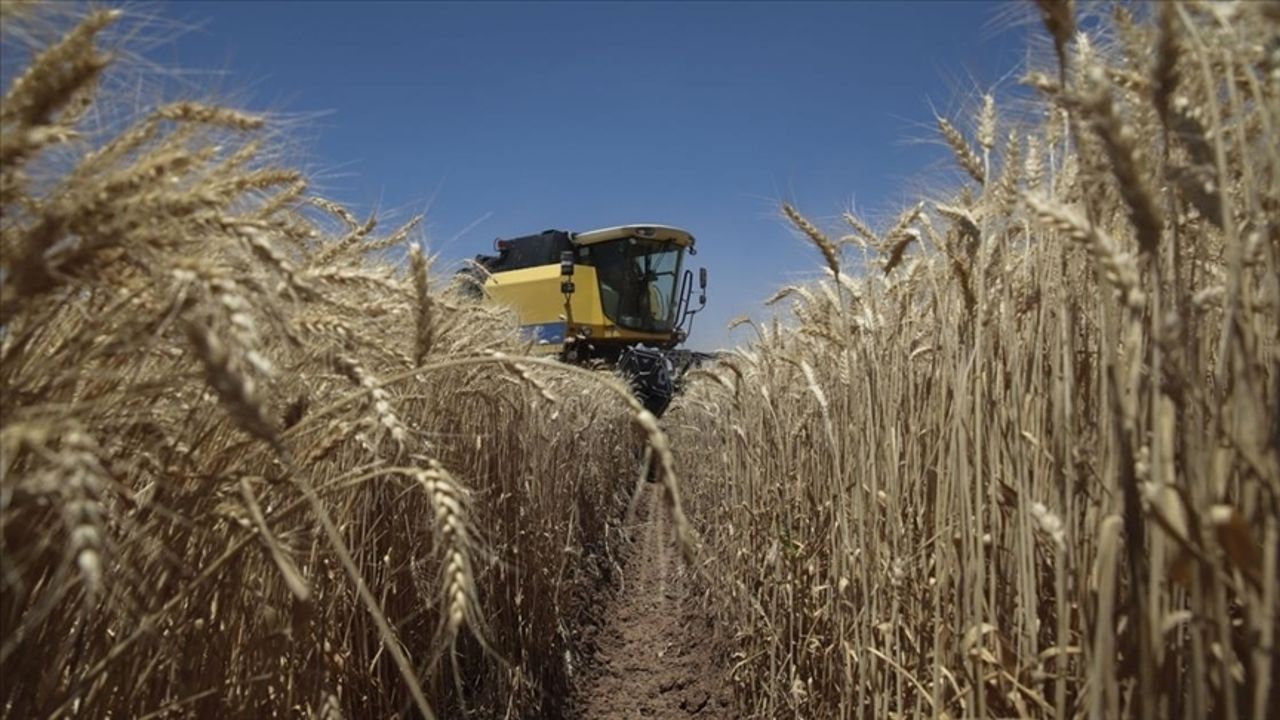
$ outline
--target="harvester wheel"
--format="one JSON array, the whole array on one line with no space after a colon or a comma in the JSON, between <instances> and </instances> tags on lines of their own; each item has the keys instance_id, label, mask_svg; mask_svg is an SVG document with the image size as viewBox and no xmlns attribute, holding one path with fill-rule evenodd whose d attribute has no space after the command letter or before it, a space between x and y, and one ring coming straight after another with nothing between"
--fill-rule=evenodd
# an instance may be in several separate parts
<instances>
[{"instance_id":1,"label":"harvester wheel","mask_svg":"<svg viewBox=\"0 0 1280 720\"><path fill-rule=\"evenodd\" d=\"M671 364L665 354L660 350L641 347L628 347L621 352L618 363L619 370L628 378L634 393L644 406L657 417L661 416L671 402L675 389Z\"/></svg>"}]
</instances>

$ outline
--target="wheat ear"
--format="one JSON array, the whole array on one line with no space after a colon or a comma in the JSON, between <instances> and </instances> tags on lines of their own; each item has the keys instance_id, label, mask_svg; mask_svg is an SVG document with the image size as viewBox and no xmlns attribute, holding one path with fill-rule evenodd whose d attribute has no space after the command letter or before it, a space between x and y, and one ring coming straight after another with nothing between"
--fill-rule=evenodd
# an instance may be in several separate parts
<instances>
[{"instance_id":1,"label":"wheat ear","mask_svg":"<svg viewBox=\"0 0 1280 720\"><path fill-rule=\"evenodd\" d=\"M446 608L445 626L448 639L451 643L464 625L470 624L474 632L474 619L480 617L478 600L471 559L472 541L466 518L467 497L465 491L449 472L437 460L430 460L428 469L416 473L416 478L426 491L435 513L436 527L441 537L446 557L443 571Z\"/></svg>"},{"instance_id":2,"label":"wheat ear","mask_svg":"<svg viewBox=\"0 0 1280 720\"><path fill-rule=\"evenodd\" d=\"M1085 107L1089 110L1093 126L1104 145L1121 195L1130 210L1130 218L1136 231L1140 250L1144 253L1154 255L1157 249L1163 226L1154 195L1141 171L1134 131L1123 122L1116 111L1102 71L1096 66L1089 69L1088 76L1092 86L1085 98Z\"/></svg>"},{"instance_id":3,"label":"wheat ear","mask_svg":"<svg viewBox=\"0 0 1280 720\"><path fill-rule=\"evenodd\" d=\"M793 225L815 244L821 253L827 265L833 273L840 273L839 255L835 244L820 230L807 219L797 211L795 207L788 203L783 205L783 212Z\"/></svg>"},{"instance_id":4,"label":"wheat ear","mask_svg":"<svg viewBox=\"0 0 1280 720\"><path fill-rule=\"evenodd\" d=\"M410 248L411 267L417 303L415 346L415 365L423 364L425 357L430 353L434 343L435 325L433 318L433 301L430 294L428 264L420 247L416 244Z\"/></svg>"},{"instance_id":5,"label":"wheat ear","mask_svg":"<svg viewBox=\"0 0 1280 720\"><path fill-rule=\"evenodd\" d=\"M937 122L939 130L948 146L952 149L958 163L978 184L985 184L985 172L982 160L955 126L945 118L938 117Z\"/></svg>"}]
</instances>

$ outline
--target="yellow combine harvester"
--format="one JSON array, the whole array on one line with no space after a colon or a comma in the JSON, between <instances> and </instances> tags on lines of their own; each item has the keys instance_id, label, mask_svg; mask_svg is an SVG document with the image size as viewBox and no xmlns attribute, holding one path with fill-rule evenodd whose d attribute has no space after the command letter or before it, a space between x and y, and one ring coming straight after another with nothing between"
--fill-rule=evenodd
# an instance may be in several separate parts
<instances>
[{"instance_id":1,"label":"yellow combine harvester","mask_svg":"<svg viewBox=\"0 0 1280 720\"><path fill-rule=\"evenodd\" d=\"M475 261L487 297L517 309L521 325L537 343L538 353L553 354L568 362L602 364L620 369L630 377L637 394L649 409L660 416L676 390L682 372L705 356L675 348L687 338L693 316L706 305L707 269L698 271L699 305L692 308L693 273L683 267L685 254L696 255L695 238L687 231L663 225L630 225L578 233L556 230L516 238L495 240L496 255L479 255Z\"/></svg>"}]
</instances>

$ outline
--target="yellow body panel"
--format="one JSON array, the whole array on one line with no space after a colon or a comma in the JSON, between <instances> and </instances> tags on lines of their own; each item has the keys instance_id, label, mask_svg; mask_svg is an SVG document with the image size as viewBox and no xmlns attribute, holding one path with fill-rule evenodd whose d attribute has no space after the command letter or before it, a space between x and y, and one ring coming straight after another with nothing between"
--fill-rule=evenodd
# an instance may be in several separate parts
<instances>
[{"instance_id":1,"label":"yellow body panel","mask_svg":"<svg viewBox=\"0 0 1280 720\"><path fill-rule=\"evenodd\" d=\"M603 311L596 268L585 265L575 265L574 284L576 289L567 302L561 291L562 278L558 263L491 274L484 285L489 298L516 309L521 324L545 351L558 351L562 348L565 337L582 334L599 341L665 343L672 339L671 334L641 332L619 327L607 318Z\"/></svg>"},{"instance_id":2,"label":"yellow body panel","mask_svg":"<svg viewBox=\"0 0 1280 720\"><path fill-rule=\"evenodd\" d=\"M573 278L576 287L567 308L564 295L560 291L562 280L559 265L546 265L496 273L490 276L484 286L490 298L517 309L521 325L538 325L571 320L575 323L602 325L607 322L602 310L595 267L576 266Z\"/></svg>"}]
</instances>

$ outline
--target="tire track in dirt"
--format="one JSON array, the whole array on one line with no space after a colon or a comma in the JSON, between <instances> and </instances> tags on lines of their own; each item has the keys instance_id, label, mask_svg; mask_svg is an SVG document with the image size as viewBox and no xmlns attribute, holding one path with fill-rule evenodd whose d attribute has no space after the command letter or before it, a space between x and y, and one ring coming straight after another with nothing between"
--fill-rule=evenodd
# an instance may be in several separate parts
<instances>
[{"instance_id":1,"label":"tire track in dirt","mask_svg":"<svg viewBox=\"0 0 1280 720\"><path fill-rule=\"evenodd\" d=\"M600 627L593 637L594 653L587 658L574 693L575 716L584 720L618 720L638 718L669 720L713 718L725 720L737 717L731 706L731 688L715 658L715 636L700 596L693 594L684 576L668 520L660 501L661 486L645 485L640 491L636 524L630 529L634 544L623 570L621 588L606 601Z\"/></svg>"}]
</instances>

